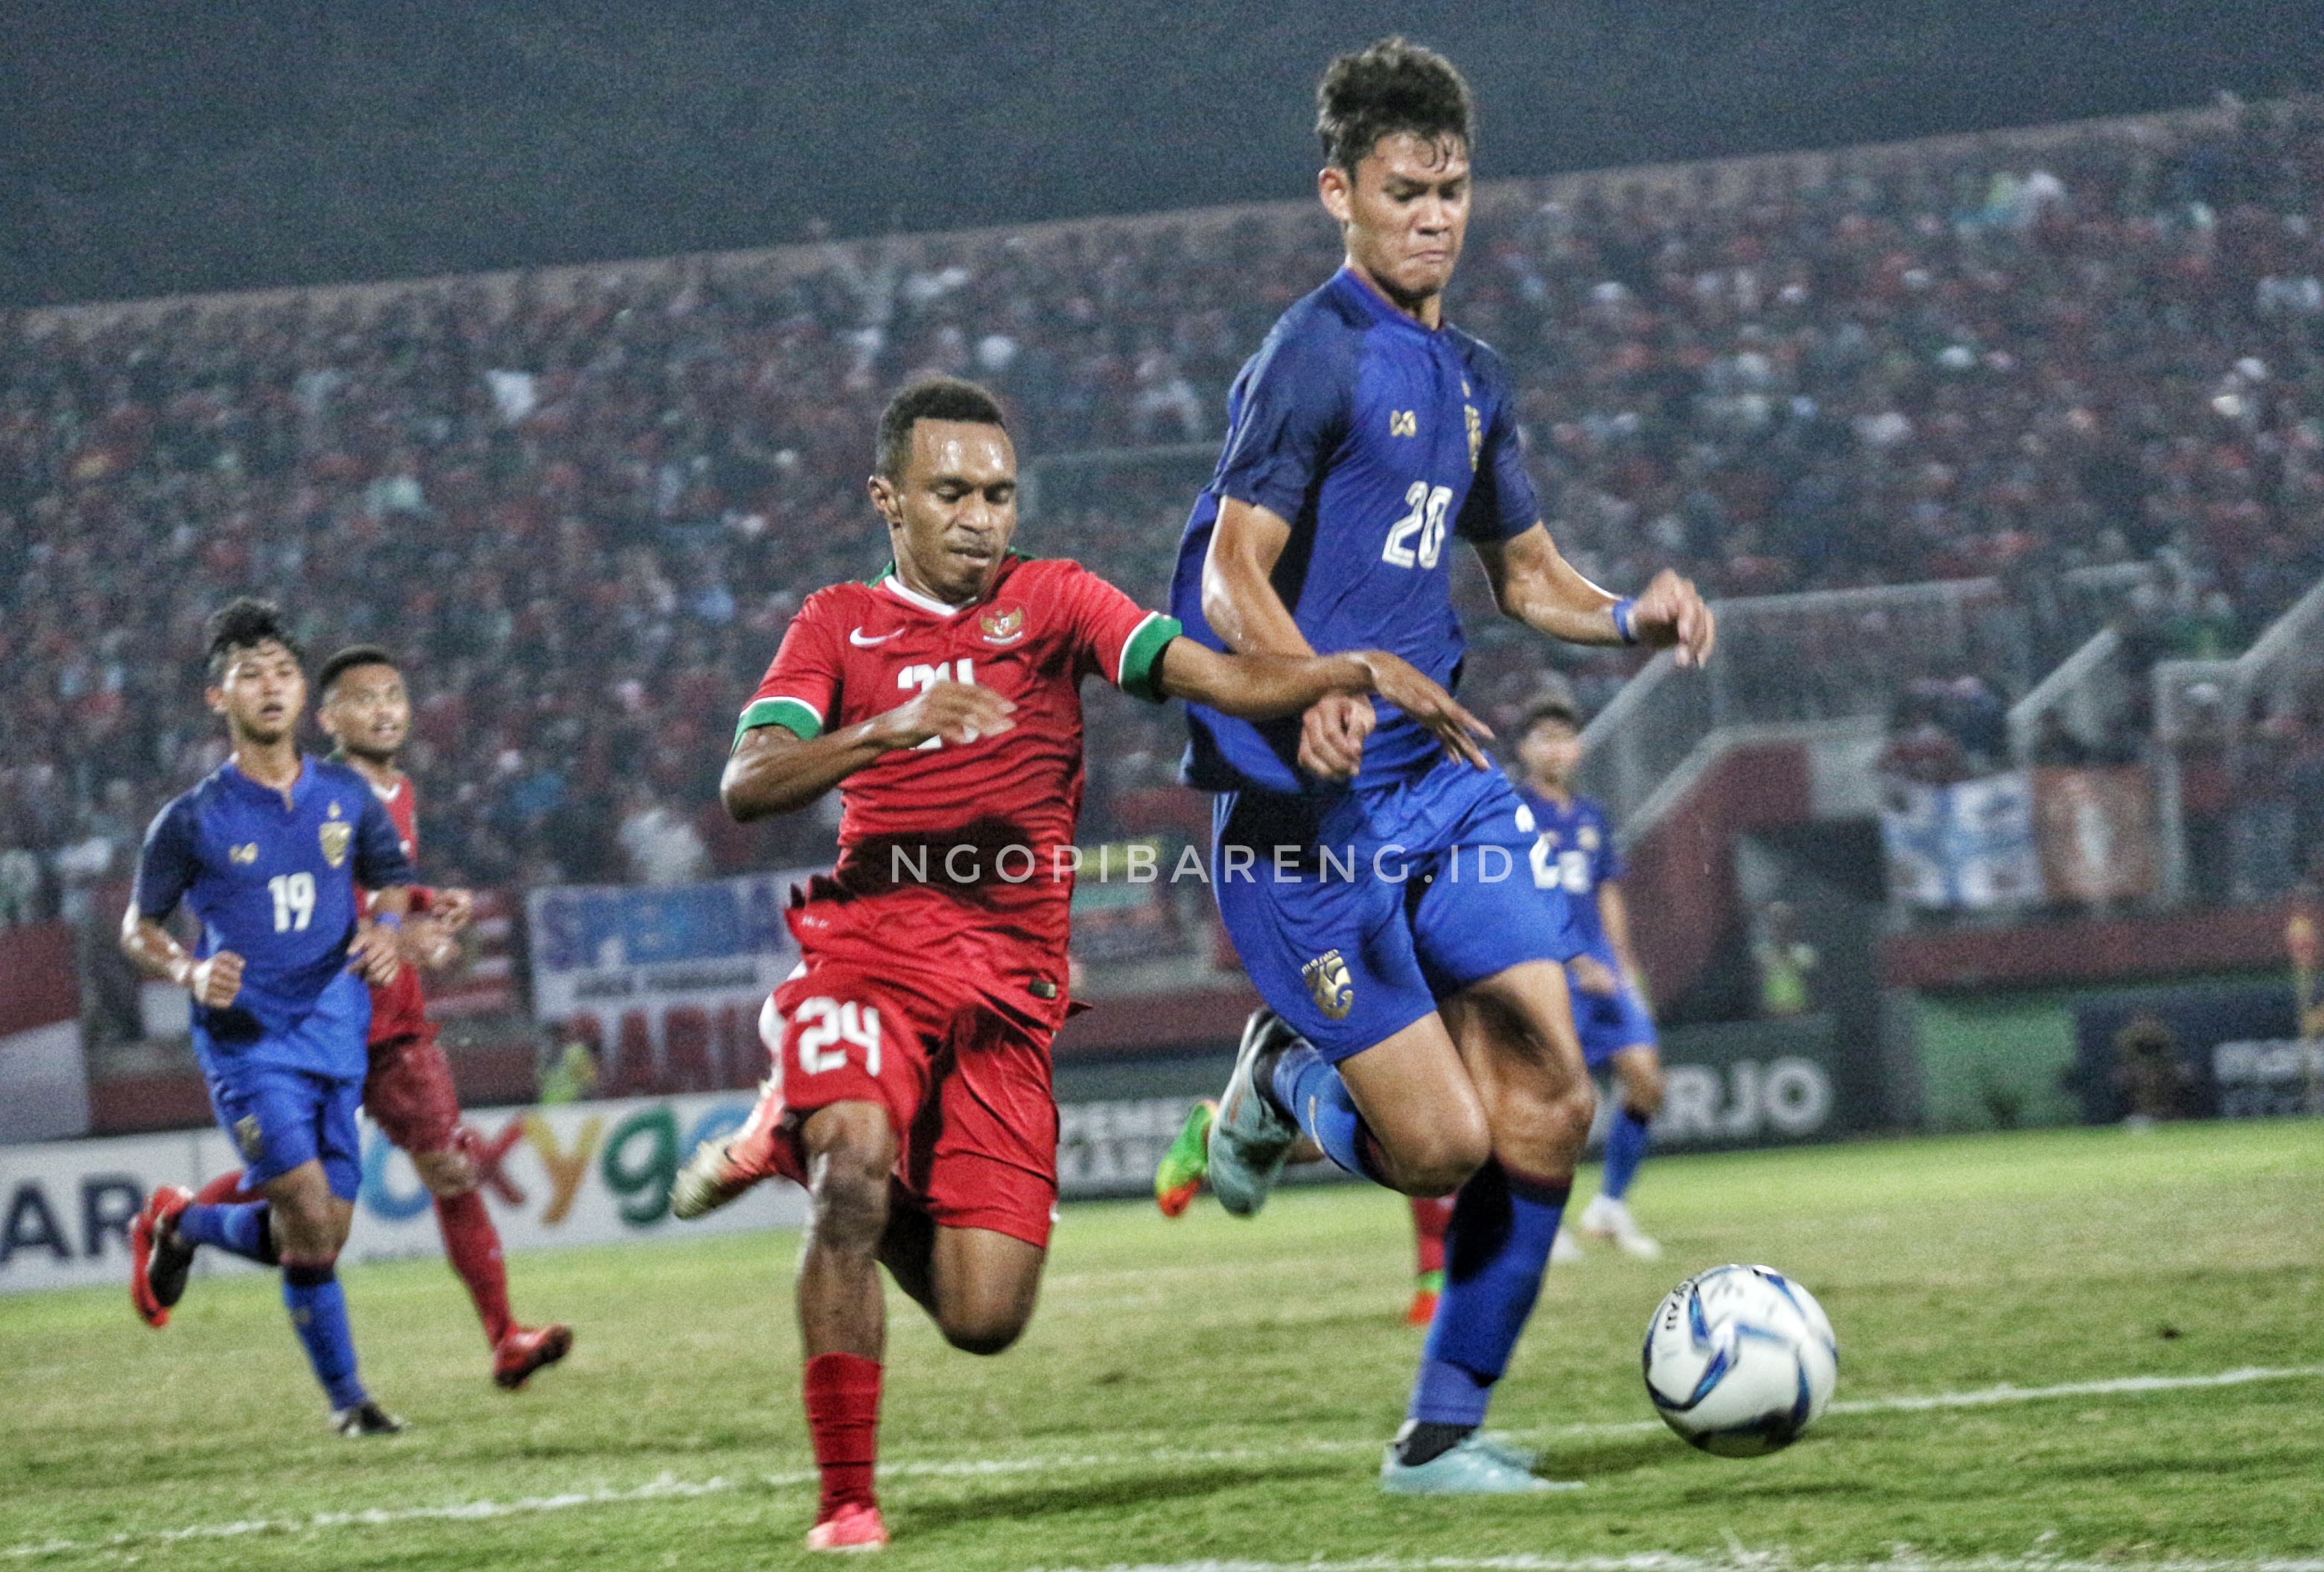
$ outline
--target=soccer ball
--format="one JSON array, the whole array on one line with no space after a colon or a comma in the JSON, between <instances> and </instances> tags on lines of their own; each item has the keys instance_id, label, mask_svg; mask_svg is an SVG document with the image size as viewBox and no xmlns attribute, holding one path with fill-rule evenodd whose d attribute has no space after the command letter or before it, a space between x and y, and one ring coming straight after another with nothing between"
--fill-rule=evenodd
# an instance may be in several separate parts
<instances>
[{"instance_id":1,"label":"soccer ball","mask_svg":"<svg viewBox=\"0 0 2324 1572\"><path fill-rule=\"evenodd\" d=\"M1680 1282L1661 1302L1648 1326L1643 1351L1645 1385L1658 1412L1676 1433L1702 1450L1726 1456L1760 1456L1786 1447L1824 1410L1837 1382L1837 1348L1831 1324L1806 1289L1766 1266L1731 1264L1712 1268Z\"/></svg>"}]
</instances>

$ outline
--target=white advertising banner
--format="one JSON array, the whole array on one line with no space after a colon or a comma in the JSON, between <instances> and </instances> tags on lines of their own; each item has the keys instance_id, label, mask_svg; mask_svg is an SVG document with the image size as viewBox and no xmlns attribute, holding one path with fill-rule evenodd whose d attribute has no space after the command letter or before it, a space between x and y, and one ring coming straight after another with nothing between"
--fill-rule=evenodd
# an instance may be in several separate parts
<instances>
[{"instance_id":1,"label":"white advertising banner","mask_svg":"<svg viewBox=\"0 0 2324 1572\"><path fill-rule=\"evenodd\" d=\"M669 1216L669 1186L697 1142L739 1127L750 1112L753 1093L736 1092L468 1112L467 1122L484 1139L487 1203L508 1250L796 1226L804 1217L804 1195L788 1183L770 1181L705 1219L678 1225ZM152 1187L167 1183L197 1187L240 1164L226 1138L214 1130L0 1148L0 1291L126 1284L128 1226ZM363 1178L346 1261L361 1262L441 1253L430 1198L407 1160L367 1120L363 1126ZM198 1271L255 1270L219 1251L205 1250Z\"/></svg>"},{"instance_id":2,"label":"white advertising banner","mask_svg":"<svg viewBox=\"0 0 2324 1572\"><path fill-rule=\"evenodd\" d=\"M699 1006L742 999L753 1005L798 965L798 951L783 916L791 889L819 870L796 869L673 886L555 886L534 890L529 899L528 919L535 1012L542 1021L563 1022L580 1013L616 1018L630 1011L659 1012L677 1003Z\"/></svg>"},{"instance_id":3,"label":"white advertising banner","mask_svg":"<svg viewBox=\"0 0 2324 1572\"><path fill-rule=\"evenodd\" d=\"M1942 787L1892 781L1885 784L1881 824L1891 885L1908 904L1925 909L1990 910L2024 904L2043 898L2043 873L2034 838L2032 777L2015 772Z\"/></svg>"}]
</instances>

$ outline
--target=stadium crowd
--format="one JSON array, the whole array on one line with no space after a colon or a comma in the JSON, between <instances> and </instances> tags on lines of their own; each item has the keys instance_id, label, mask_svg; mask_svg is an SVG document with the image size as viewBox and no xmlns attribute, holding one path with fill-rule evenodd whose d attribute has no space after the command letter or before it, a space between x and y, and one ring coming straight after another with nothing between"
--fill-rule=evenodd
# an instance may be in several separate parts
<instances>
[{"instance_id":1,"label":"stadium crowd","mask_svg":"<svg viewBox=\"0 0 2324 1572\"><path fill-rule=\"evenodd\" d=\"M549 278L455 280L268 302L201 301L166 310L0 324L0 920L46 911L76 883L119 874L150 810L221 756L194 661L200 618L231 594L256 589L285 603L318 649L366 638L402 652L419 703L414 749L434 874L488 884L655 878L820 853L828 821L737 833L713 805L728 726L804 592L876 568L885 553L861 489L876 410L899 381L935 369L980 377L1008 398L1025 456L1214 442L1227 384L1277 313L1336 264L1334 236L1312 210L1289 208L814 247ZM1994 574L2070 647L2058 586L2071 569L2159 559L2187 591L2186 650L2232 650L2324 573L2324 107L2300 102L2187 117L1482 190L1452 313L1510 361L1554 533L1587 573L1627 587L1667 564L1728 596ZM1031 510L1021 547L1078 557L1158 604L1184 511L1208 466L1188 454L1170 465L1095 460ZM1169 780L1178 743L1170 717L1111 700L1093 707L1092 839L1113 832L1113 793ZM1538 642L1491 628L1478 639L1468 689L1489 716L1516 705L1543 655ZM1600 656L1579 662L1584 698L1602 703L1629 666ZM2304 757L2307 713L2269 717L2281 750Z\"/></svg>"}]
</instances>

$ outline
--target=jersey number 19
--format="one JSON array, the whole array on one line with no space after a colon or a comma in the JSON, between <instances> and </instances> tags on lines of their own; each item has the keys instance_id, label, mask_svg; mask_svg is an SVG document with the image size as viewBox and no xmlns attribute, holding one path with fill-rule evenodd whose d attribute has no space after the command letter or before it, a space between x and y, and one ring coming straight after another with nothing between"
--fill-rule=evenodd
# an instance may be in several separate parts
<instances>
[{"instance_id":1,"label":"jersey number 19","mask_svg":"<svg viewBox=\"0 0 2324 1572\"><path fill-rule=\"evenodd\" d=\"M313 875L306 871L272 877L267 884L273 900L275 931L304 931L309 928L316 903L316 888Z\"/></svg>"}]
</instances>

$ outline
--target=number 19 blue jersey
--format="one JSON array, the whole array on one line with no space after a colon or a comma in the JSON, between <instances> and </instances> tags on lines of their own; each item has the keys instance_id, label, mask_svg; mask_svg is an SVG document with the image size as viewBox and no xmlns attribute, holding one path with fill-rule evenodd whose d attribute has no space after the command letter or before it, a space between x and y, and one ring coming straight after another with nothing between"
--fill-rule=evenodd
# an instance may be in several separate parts
<instances>
[{"instance_id":1,"label":"number 19 blue jersey","mask_svg":"<svg viewBox=\"0 0 2324 1572\"><path fill-rule=\"evenodd\" d=\"M1345 268L1284 314L1231 386L1225 451L1187 522L1174 578L1171 610L1188 635L1216 650L1225 647L1202 615L1201 578L1222 501L1231 498L1266 508L1292 525L1272 584L1318 653L1375 647L1395 653L1449 689L1466 647L1451 603L1448 534L1482 541L1507 541L1539 522L1539 504L1525 467L1506 370L1489 346L1449 325L1431 330L1400 312ZM1189 782L1209 791L1305 791L1312 785L1296 771L1299 718L1252 724L1190 704ZM1425 730L1376 699L1379 724L1366 744L1358 786L1418 777L1440 759L1440 746Z\"/></svg>"},{"instance_id":2,"label":"number 19 blue jersey","mask_svg":"<svg viewBox=\"0 0 2324 1572\"><path fill-rule=\"evenodd\" d=\"M241 1057L295 1059L285 1067L338 1076L364 1074L366 1013L342 1044L334 1036L327 1062L306 1062L321 1052L293 1031L346 967L359 908L356 886L376 889L409 884L413 875L392 822L366 781L351 767L309 757L290 795L254 781L228 762L163 808L148 831L139 861L134 898L140 914L160 922L184 900L203 926L198 957L229 949L245 961L240 993L229 1007L194 1007L197 1042Z\"/></svg>"}]
</instances>

